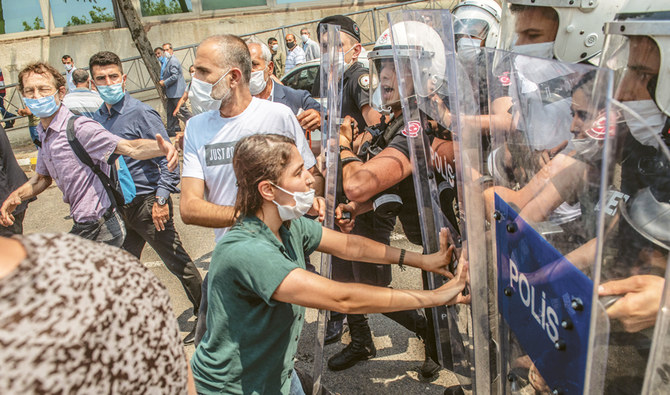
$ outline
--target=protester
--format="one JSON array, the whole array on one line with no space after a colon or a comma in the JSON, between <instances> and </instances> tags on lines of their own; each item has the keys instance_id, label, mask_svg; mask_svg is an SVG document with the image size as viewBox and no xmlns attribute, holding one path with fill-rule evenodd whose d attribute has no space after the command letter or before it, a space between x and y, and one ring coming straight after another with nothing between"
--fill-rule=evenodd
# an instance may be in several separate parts
<instances>
[{"instance_id":1,"label":"protester","mask_svg":"<svg viewBox=\"0 0 670 395\"><path fill-rule=\"evenodd\" d=\"M285 52L279 49L279 45L277 39L271 36L268 40L268 45L271 51L272 55L271 60L274 65L273 73L279 80L283 77L285 69L286 57Z\"/></svg>"},{"instance_id":2,"label":"protester","mask_svg":"<svg viewBox=\"0 0 670 395\"><path fill-rule=\"evenodd\" d=\"M182 176L182 194L180 204L180 212L184 223L215 228L215 238L217 242L234 222L235 214L233 207L237 188L235 176L232 167L232 156L235 143L242 138L251 134L282 133L295 141L302 154L308 169L315 176L318 194L322 194L323 178L316 167L316 160L310 150L302 129L288 107L280 104L252 97L249 88L249 81L251 73L251 61L249 51L243 40L233 34L207 37L198 47L194 64L196 70L192 83L194 98L203 103L221 104L216 110L211 110L192 118L187 125L184 138L184 168ZM314 209L310 214L323 216L324 210L322 199L316 199ZM202 298L201 317L206 310L206 298ZM208 286L206 277L202 288ZM204 320L200 320L199 325L204 327ZM205 333L198 329L198 334Z\"/></svg>"},{"instance_id":3,"label":"protester","mask_svg":"<svg viewBox=\"0 0 670 395\"><path fill-rule=\"evenodd\" d=\"M10 142L4 129L0 125L0 202L4 202L7 197L16 189L25 183L28 179L15 158ZM10 213L14 216L13 224L8 226L0 225L0 236L6 237L10 237L15 234L23 234L23 221L29 200L25 200Z\"/></svg>"},{"instance_id":4,"label":"protester","mask_svg":"<svg viewBox=\"0 0 670 395\"><path fill-rule=\"evenodd\" d=\"M127 233L122 248L139 258L147 242L154 249L167 267L180 281L189 299L194 304L193 314L197 315L201 297L201 276L182 244L174 224L173 215L173 203L170 194L179 192L179 169L168 170L166 159L139 160L125 158L138 194L133 200L121 207L120 211L126 225ZM146 104L132 97L125 90L126 76L123 72L121 61L117 55L108 51L103 51L92 56L88 62L95 83L105 103L95 114L94 118L115 135L131 141L150 138L156 134L169 141L159 114ZM195 327L183 341L187 344L193 343Z\"/></svg>"},{"instance_id":5,"label":"protester","mask_svg":"<svg viewBox=\"0 0 670 395\"><path fill-rule=\"evenodd\" d=\"M291 69L298 65L306 62L305 54L302 48L297 45L294 34L287 34L285 38L288 50L288 54L286 60L284 73L289 73Z\"/></svg>"},{"instance_id":6,"label":"protester","mask_svg":"<svg viewBox=\"0 0 670 395\"><path fill-rule=\"evenodd\" d=\"M72 57L69 55L63 55L61 59L63 65L66 72L66 80L67 82L66 87L68 92L73 92L76 87L75 83L74 83L72 78L72 74L76 68L73 61Z\"/></svg>"},{"instance_id":7,"label":"protester","mask_svg":"<svg viewBox=\"0 0 670 395\"><path fill-rule=\"evenodd\" d=\"M68 123L73 119L73 132L82 147L103 173L109 175L116 154L128 156L140 160L161 156L166 156L168 169L177 168L179 157L174 147L159 135L153 140L144 139L126 140L112 134L95 121L85 117L73 118L74 114L61 104L66 91L64 77L55 69L46 63L38 62L26 66L19 74L19 89L27 106L34 115L40 117L40 123L37 128L41 145L37 158L36 174L24 184L12 192L0 208L0 225L11 226L15 219L12 213L22 202L38 195L49 187L54 179L63 193L63 200L70 205L70 212L75 224L70 232L92 240L100 241L119 247L125 238L125 230L114 200L99 178L90 167L83 164L70 145L67 134Z\"/></svg>"},{"instance_id":8,"label":"protester","mask_svg":"<svg viewBox=\"0 0 670 395\"><path fill-rule=\"evenodd\" d=\"M191 361L198 393L287 393L298 381L293 368L293 360L304 318L305 307L332 309L351 313L385 312L466 302L469 298L462 295L467 278L467 264L462 264L453 276L447 269L454 247L447 248L447 230L441 232L441 251L435 254L424 255L390 247L361 237L340 233L321 226L318 222L302 217L312 205L314 179L306 169L301 155L292 139L281 135L253 135L241 139L236 145L232 162L239 185L234 211L239 215L236 224L221 240L215 249L210 267L211 283L208 290L210 308L207 318L207 330ZM305 270L304 255L316 250L346 258L384 264L406 264L454 278L435 291L389 289L358 284L341 284Z\"/></svg>"},{"instance_id":9,"label":"protester","mask_svg":"<svg viewBox=\"0 0 670 395\"><path fill-rule=\"evenodd\" d=\"M167 290L150 271L131 255L117 249L65 234L33 234L9 239L0 236L0 316L0 363L3 367L0 382L3 393L14 394L135 393L196 394Z\"/></svg>"},{"instance_id":10,"label":"protester","mask_svg":"<svg viewBox=\"0 0 670 395\"><path fill-rule=\"evenodd\" d=\"M91 83L88 71L81 69L73 70L72 79L76 87L75 89L66 94L63 100L63 104L76 115L83 115L92 118L94 113L98 110L103 103L103 101L97 91L91 91Z\"/></svg>"},{"instance_id":11,"label":"protester","mask_svg":"<svg viewBox=\"0 0 670 395\"><path fill-rule=\"evenodd\" d=\"M181 64L177 58L173 56L173 49L171 43L164 43L163 48L164 56L167 60L162 74L160 83L165 89L165 93L167 97L167 105L166 109L167 115L167 128L168 136L173 137L181 130L178 119L185 123L192 116L186 107L176 107L184 93L186 86L182 71ZM173 114L178 109L179 118L175 117Z\"/></svg>"},{"instance_id":12,"label":"protester","mask_svg":"<svg viewBox=\"0 0 670 395\"><path fill-rule=\"evenodd\" d=\"M271 54L269 48L262 42L254 38L249 38L246 42L250 52L252 63L252 71L250 81L250 90L252 95L261 99L267 99L275 102L284 104L289 107L296 116L302 128L307 132L311 132L321 127L321 107L317 101L305 90L297 90L274 82L270 77L273 73L274 65L271 60Z\"/></svg>"},{"instance_id":13,"label":"protester","mask_svg":"<svg viewBox=\"0 0 670 395\"><path fill-rule=\"evenodd\" d=\"M320 48L319 44L310 38L310 34L308 29L304 28L300 31L302 43L302 48L305 54L306 60L308 62L312 60L320 58Z\"/></svg>"}]
</instances>

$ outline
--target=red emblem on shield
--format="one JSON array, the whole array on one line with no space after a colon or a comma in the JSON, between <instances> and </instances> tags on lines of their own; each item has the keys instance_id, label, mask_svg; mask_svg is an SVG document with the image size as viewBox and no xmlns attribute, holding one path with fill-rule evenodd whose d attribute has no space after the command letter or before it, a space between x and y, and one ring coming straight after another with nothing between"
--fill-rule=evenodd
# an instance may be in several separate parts
<instances>
[{"instance_id":1,"label":"red emblem on shield","mask_svg":"<svg viewBox=\"0 0 670 395\"><path fill-rule=\"evenodd\" d=\"M407 128L403 129L401 133L406 136L412 137L417 137L420 131L422 130L421 125L419 121L410 121L407 126Z\"/></svg>"},{"instance_id":2,"label":"red emblem on shield","mask_svg":"<svg viewBox=\"0 0 670 395\"><path fill-rule=\"evenodd\" d=\"M509 76L509 72L503 72L501 76L499 76L499 80L502 85L506 87L511 85L511 80Z\"/></svg>"},{"instance_id":3,"label":"red emblem on shield","mask_svg":"<svg viewBox=\"0 0 670 395\"><path fill-rule=\"evenodd\" d=\"M588 136L596 140L604 140L607 133L606 126L606 116L602 115L595 120L590 128L585 131ZM609 131L610 137L614 135L616 129L614 120L611 120L610 123Z\"/></svg>"}]
</instances>

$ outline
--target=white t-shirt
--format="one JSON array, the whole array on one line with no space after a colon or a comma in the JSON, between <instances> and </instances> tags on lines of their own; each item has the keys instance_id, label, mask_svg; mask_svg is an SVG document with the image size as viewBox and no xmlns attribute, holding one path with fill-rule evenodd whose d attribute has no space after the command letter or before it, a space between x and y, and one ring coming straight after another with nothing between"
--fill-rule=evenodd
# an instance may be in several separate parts
<instances>
[{"instance_id":1,"label":"white t-shirt","mask_svg":"<svg viewBox=\"0 0 670 395\"><path fill-rule=\"evenodd\" d=\"M218 111L209 111L198 115L190 119L185 130L182 177L190 177L205 180L205 199L209 202L224 206L234 206L237 193L236 180L232 164L234 146L241 138L255 134L281 134L294 139L308 170L315 165L316 161L297 119L288 107L282 104L260 99L254 97L248 107L238 116L223 119ZM224 235L228 228L216 228L215 233L216 242Z\"/></svg>"}]
</instances>

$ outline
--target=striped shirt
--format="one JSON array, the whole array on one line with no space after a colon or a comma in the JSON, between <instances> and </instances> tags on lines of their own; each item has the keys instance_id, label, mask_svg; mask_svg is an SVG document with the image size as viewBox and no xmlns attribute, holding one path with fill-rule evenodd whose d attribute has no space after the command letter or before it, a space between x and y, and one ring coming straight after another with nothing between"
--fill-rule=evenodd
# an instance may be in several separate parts
<instances>
[{"instance_id":1,"label":"striped shirt","mask_svg":"<svg viewBox=\"0 0 670 395\"><path fill-rule=\"evenodd\" d=\"M71 111L75 114L82 115L92 118L94 113L98 110L103 103L103 101L97 92L91 91L85 88L77 88L66 95L63 100L63 104Z\"/></svg>"}]
</instances>

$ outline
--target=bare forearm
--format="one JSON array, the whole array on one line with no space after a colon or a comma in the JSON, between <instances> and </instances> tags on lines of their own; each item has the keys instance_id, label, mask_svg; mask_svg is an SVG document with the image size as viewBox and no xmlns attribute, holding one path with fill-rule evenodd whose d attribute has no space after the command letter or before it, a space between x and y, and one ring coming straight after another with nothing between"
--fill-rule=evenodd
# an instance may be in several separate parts
<instances>
[{"instance_id":1,"label":"bare forearm","mask_svg":"<svg viewBox=\"0 0 670 395\"><path fill-rule=\"evenodd\" d=\"M137 139L133 140L121 140L117 146L115 153L118 154L128 156L134 159L141 160L145 160L164 155L164 154L158 146L155 140L145 139Z\"/></svg>"},{"instance_id":2,"label":"bare forearm","mask_svg":"<svg viewBox=\"0 0 670 395\"><path fill-rule=\"evenodd\" d=\"M186 198L182 197L180 204L180 211L183 222L187 224L203 226L203 227L218 228L229 227L233 225L235 221L235 209L231 206L222 206L208 202L203 199L191 198Z\"/></svg>"},{"instance_id":3,"label":"bare forearm","mask_svg":"<svg viewBox=\"0 0 670 395\"><path fill-rule=\"evenodd\" d=\"M338 291L333 295L334 299L334 306L328 306L333 310L349 314L383 313L387 312L409 310L420 308L437 306L443 304L442 300L438 296L436 292L420 290L398 290L390 288L376 287L363 284L348 283L348 284L339 284ZM459 291L454 291L454 298Z\"/></svg>"},{"instance_id":4,"label":"bare forearm","mask_svg":"<svg viewBox=\"0 0 670 395\"><path fill-rule=\"evenodd\" d=\"M52 182L52 178L47 176L36 174L24 184L15 191L21 200L29 199L38 195L45 190L50 186Z\"/></svg>"}]
</instances>

